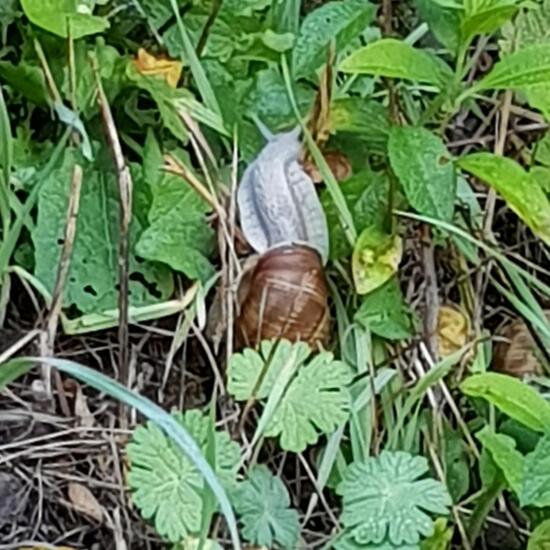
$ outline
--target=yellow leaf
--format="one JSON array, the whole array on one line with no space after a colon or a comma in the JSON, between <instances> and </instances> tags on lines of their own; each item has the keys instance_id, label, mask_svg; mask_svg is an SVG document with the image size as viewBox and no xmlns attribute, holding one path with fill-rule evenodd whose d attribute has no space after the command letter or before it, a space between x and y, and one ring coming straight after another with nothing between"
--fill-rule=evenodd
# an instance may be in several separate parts
<instances>
[{"instance_id":1,"label":"yellow leaf","mask_svg":"<svg viewBox=\"0 0 550 550\"><path fill-rule=\"evenodd\" d=\"M451 306L441 306L438 313L438 345L440 357L444 358L449 356L460 349L467 343L470 327L469 321L466 316L456 305Z\"/></svg>"},{"instance_id":2,"label":"yellow leaf","mask_svg":"<svg viewBox=\"0 0 550 550\"><path fill-rule=\"evenodd\" d=\"M386 234L376 226L368 226L360 235L355 245L352 257L352 273L357 293L362 295L371 292L385 283L396 273L402 257L403 249L402 239L397 235Z\"/></svg>"},{"instance_id":3,"label":"yellow leaf","mask_svg":"<svg viewBox=\"0 0 550 550\"><path fill-rule=\"evenodd\" d=\"M159 75L163 76L169 86L173 88L177 87L182 72L183 66L180 61L171 60L164 57L155 57L142 48L138 50L137 58L134 61L135 66L140 74L148 76L153 75Z\"/></svg>"}]
</instances>

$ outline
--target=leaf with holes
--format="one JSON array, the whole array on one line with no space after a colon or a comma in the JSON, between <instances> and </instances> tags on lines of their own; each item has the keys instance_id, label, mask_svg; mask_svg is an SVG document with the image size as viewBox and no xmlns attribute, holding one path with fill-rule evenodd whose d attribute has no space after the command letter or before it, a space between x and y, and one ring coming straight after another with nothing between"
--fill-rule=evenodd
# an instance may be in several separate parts
<instances>
[{"instance_id":1,"label":"leaf with holes","mask_svg":"<svg viewBox=\"0 0 550 550\"><path fill-rule=\"evenodd\" d=\"M426 458L400 451L394 452L383 451L378 457L372 457L362 462L355 462L346 470L344 479L337 489L343 500L342 523L353 539L359 545L378 544L385 542L401 547L420 543L421 537L431 536L434 531L434 522L430 514L447 515L451 500L442 483L428 478L423 478L428 471L428 463Z\"/></svg>"},{"instance_id":2,"label":"leaf with holes","mask_svg":"<svg viewBox=\"0 0 550 550\"><path fill-rule=\"evenodd\" d=\"M391 165L401 184L406 197L413 208L420 213L445 221L450 221L453 215L456 192L456 178L455 169L450 155L440 137L423 128L407 127L394 127L390 133L389 146L389 154Z\"/></svg>"},{"instance_id":3,"label":"leaf with holes","mask_svg":"<svg viewBox=\"0 0 550 550\"><path fill-rule=\"evenodd\" d=\"M260 352L248 349L231 357L228 370L228 391L239 400L246 400L253 396L262 400L268 397L283 370L288 371L289 361L292 361L294 374L266 426L264 435L271 437L279 437L281 446L285 451L302 452L308 444L316 443L321 433L329 434L348 419L350 406L350 395L347 386L351 380L351 371L345 363L335 360L332 353L321 352L304 365L311 353L306 343L293 343L283 340L277 343L261 342Z\"/></svg>"},{"instance_id":4,"label":"leaf with holes","mask_svg":"<svg viewBox=\"0 0 550 550\"><path fill-rule=\"evenodd\" d=\"M109 27L109 23L107 19L102 17L94 16L88 13L81 13L78 9L78 4L77 0L21 0L21 5L25 14L32 23L43 29L63 38L68 38L69 34L75 39L102 32Z\"/></svg>"},{"instance_id":5,"label":"leaf with holes","mask_svg":"<svg viewBox=\"0 0 550 550\"><path fill-rule=\"evenodd\" d=\"M241 532L245 540L256 545L269 548L278 547L291 549L295 548L300 529L298 512L290 507L290 499L286 488L280 478L273 475L266 466L260 465L251 470L246 480L239 484L233 498L235 508L243 527Z\"/></svg>"},{"instance_id":6,"label":"leaf with holes","mask_svg":"<svg viewBox=\"0 0 550 550\"><path fill-rule=\"evenodd\" d=\"M200 533L202 508L205 495L205 488L202 476L187 456L182 454L155 424L149 422L136 429L127 448L130 464L128 479L133 501L145 519L152 519L159 534L172 542L180 541L189 535ZM215 432L215 472L226 488L234 488L240 452L239 447L225 432ZM205 453L211 419L197 410L190 410L185 413L173 413L174 417L190 434Z\"/></svg>"},{"instance_id":7,"label":"leaf with holes","mask_svg":"<svg viewBox=\"0 0 550 550\"><path fill-rule=\"evenodd\" d=\"M355 287L358 294L367 294L380 287L395 275L402 257L403 249L402 239L397 235L391 235L384 232L376 225L372 225L363 230L356 242L352 257L352 271Z\"/></svg>"},{"instance_id":8,"label":"leaf with holes","mask_svg":"<svg viewBox=\"0 0 550 550\"><path fill-rule=\"evenodd\" d=\"M293 50L292 65L295 78L311 76L313 72L326 62L327 50L332 40L336 40L336 52L340 51L363 32L374 17L375 11L375 6L367 0L346 0L329 2L312 11L304 18Z\"/></svg>"},{"instance_id":9,"label":"leaf with holes","mask_svg":"<svg viewBox=\"0 0 550 550\"><path fill-rule=\"evenodd\" d=\"M550 202L546 194L537 181L517 163L512 159L489 153L475 153L466 156L459 161L459 166L466 171L493 187L505 200L508 205L531 229L540 238L550 245Z\"/></svg>"},{"instance_id":10,"label":"leaf with holes","mask_svg":"<svg viewBox=\"0 0 550 550\"><path fill-rule=\"evenodd\" d=\"M64 307L75 306L83 313L94 313L116 308L118 303L118 289L119 198L116 177L113 172L101 170L91 165L86 165L84 171L84 182L82 187L79 212L70 268L65 290ZM61 166L42 182L38 200L38 212L36 225L32 234L35 251L35 276L53 293L64 236L69 191L73 167L77 157L74 152L68 150ZM171 274L161 266L137 260L135 246L142 229L136 209L132 223L130 237L130 303L135 306L144 305L168 298L174 289ZM138 170L134 170L134 192L137 196L145 185Z\"/></svg>"},{"instance_id":11,"label":"leaf with holes","mask_svg":"<svg viewBox=\"0 0 550 550\"><path fill-rule=\"evenodd\" d=\"M511 376L493 372L473 375L466 379L460 386L463 393L469 396L483 398L496 407L505 414L531 429L540 432L550 431L550 404L534 389L525 383Z\"/></svg>"},{"instance_id":12,"label":"leaf with holes","mask_svg":"<svg viewBox=\"0 0 550 550\"><path fill-rule=\"evenodd\" d=\"M420 49L416 49L404 42L396 39L387 38L381 39L355 51L340 64L339 71L354 74L364 74L394 78L399 78L434 85L443 90L448 85L452 77L452 69L438 58Z\"/></svg>"}]
</instances>

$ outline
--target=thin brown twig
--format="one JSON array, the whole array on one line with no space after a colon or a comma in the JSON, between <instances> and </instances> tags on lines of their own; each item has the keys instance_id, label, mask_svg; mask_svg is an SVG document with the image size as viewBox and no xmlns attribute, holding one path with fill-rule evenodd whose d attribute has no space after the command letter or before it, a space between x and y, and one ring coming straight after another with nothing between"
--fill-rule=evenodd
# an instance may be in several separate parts
<instances>
[{"instance_id":1,"label":"thin brown twig","mask_svg":"<svg viewBox=\"0 0 550 550\"><path fill-rule=\"evenodd\" d=\"M106 95L103 88L96 61L94 59L93 66L98 92L98 98L107 138L115 164L119 190L120 202L120 232L118 262L119 272L119 330L118 334L119 344L119 378L123 384L128 385L129 367L129 342L128 317L129 295L129 232L132 214L132 199L133 183L130 171L124 157L118 133Z\"/></svg>"},{"instance_id":2,"label":"thin brown twig","mask_svg":"<svg viewBox=\"0 0 550 550\"><path fill-rule=\"evenodd\" d=\"M431 354L434 357L438 357L437 330L439 310L440 305L438 284L435 264L434 247L430 226L425 223L422 227L422 253L424 269L425 285L425 314L423 320L424 336Z\"/></svg>"},{"instance_id":3,"label":"thin brown twig","mask_svg":"<svg viewBox=\"0 0 550 550\"><path fill-rule=\"evenodd\" d=\"M83 172L81 165L75 164L73 169L63 244L49 313L46 325L45 348L42 353L46 357L53 356L57 330L63 304L66 282L70 267L71 258L74 246L80 201ZM71 412L65 394L61 378L57 369L52 369L62 411L65 416L70 416ZM50 366L44 365L42 366L48 396L50 392L50 377L52 370Z\"/></svg>"}]
</instances>

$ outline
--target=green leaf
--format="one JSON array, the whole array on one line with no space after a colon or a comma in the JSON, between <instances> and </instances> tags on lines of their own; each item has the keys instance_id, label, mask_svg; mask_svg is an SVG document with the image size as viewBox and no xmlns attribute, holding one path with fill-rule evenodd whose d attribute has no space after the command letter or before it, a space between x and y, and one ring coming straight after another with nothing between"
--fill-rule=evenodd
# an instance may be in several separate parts
<instances>
[{"instance_id":1,"label":"green leaf","mask_svg":"<svg viewBox=\"0 0 550 550\"><path fill-rule=\"evenodd\" d=\"M291 104L282 75L276 66L255 72L253 82L244 93L241 101L242 111L237 120L242 138L240 142L240 153L243 160L251 161L265 144L265 140L254 123L242 119L244 115L254 114L273 132L280 130L287 130L289 126L294 126L296 122L296 117ZM311 89L299 83L294 86L294 91L299 110L302 116L310 110L314 95ZM234 100L227 106L234 110Z\"/></svg>"},{"instance_id":2,"label":"green leaf","mask_svg":"<svg viewBox=\"0 0 550 550\"><path fill-rule=\"evenodd\" d=\"M546 194L535 179L518 164L514 160L489 153L475 153L462 158L458 163L461 168L489 184L504 198L508 205L530 228L538 236L545 242L550 245L550 202Z\"/></svg>"},{"instance_id":3,"label":"green leaf","mask_svg":"<svg viewBox=\"0 0 550 550\"><path fill-rule=\"evenodd\" d=\"M240 550L240 546L236 523L232 508L226 493L212 468L205 459L203 453L195 440L181 423L157 405L145 397L133 391L98 371L71 361L46 357L37 358L29 357L22 357L0 365L0 390L25 373L30 371L36 364L47 364L61 371L104 394L108 395L136 410L148 419L168 436L180 453L191 461L193 465L202 475L219 502L221 510L226 518L231 534L232 543L236 550Z\"/></svg>"},{"instance_id":4,"label":"green leaf","mask_svg":"<svg viewBox=\"0 0 550 550\"><path fill-rule=\"evenodd\" d=\"M428 25L437 40L453 53L457 52L460 38L460 20L461 10L451 7L447 7L443 5L436 0L416 0L419 12L422 18Z\"/></svg>"},{"instance_id":5,"label":"green leaf","mask_svg":"<svg viewBox=\"0 0 550 550\"><path fill-rule=\"evenodd\" d=\"M385 540L379 544L363 544L358 542L352 533L347 530L343 530L340 534L334 544L335 550L420 550L420 546L418 544L410 545L401 544L399 545L395 545L386 540Z\"/></svg>"},{"instance_id":6,"label":"green leaf","mask_svg":"<svg viewBox=\"0 0 550 550\"><path fill-rule=\"evenodd\" d=\"M550 167L550 132L546 132L542 138L535 144L534 158L535 162L540 164L546 167Z\"/></svg>"},{"instance_id":7,"label":"green leaf","mask_svg":"<svg viewBox=\"0 0 550 550\"><path fill-rule=\"evenodd\" d=\"M7 61L0 61L0 76L4 82L10 86L11 88L36 105L43 106L48 104L48 96L44 76L42 71L39 67L31 65L22 60L17 66Z\"/></svg>"},{"instance_id":8,"label":"green leaf","mask_svg":"<svg viewBox=\"0 0 550 550\"><path fill-rule=\"evenodd\" d=\"M264 435L271 437L280 437L280 444L283 449L295 452L302 452L307 445L316 443L321 433L329 434L345 422L349 416L350 404L350 395L346 386L351 382L351 373L349 367L343 362L334 360L332 353L322 352L311 359L308 364L303 366L311 352L306 343L291 343L284 340L275 344L268 342L261 342L260 353L248 348L241 353L233 354L229 362L228 373L228 392L238 400L246 400L253 396L259 399L264 399L270 395L284 370L289 371L288 364L290 360L294 363L292 371L296 373L287 386L271 417L267 421Z\"/></svg>"},{"instance_id":9,"label":"green leaf","mask_svg":"<svg viewBox=\"0 0 550 550\"><path fill-rule=\"evenodd\" d=\"M424 457L411 455L401 451L394 452L382 451L378 457L372 457L363 462L355 462L346 470L344 480L339 486L337 492L342 496L343 502L342 523L357 544L381 543L387 538L390 543L397 546L418 544L422 536L431 536L434 531L434 522L429 514L447 515L451 500L441 483L432 479L421 479L428 471L428 462Z\"/></svg>"},{"instance_id":10,"label":"green leaf","mask_svg":"<svg viewBox=\"0 0 550 550\"><path fill-rule=\"evenodd\" d=\"M333 133L347 133L360 140L368 147L369 152L386 153L390 127L387 109L380 103L376 101L370 101L356 97L340 98L333 101L330 108L330 126Z\"/></svg>"},{"instance_id":11,"label":"green leaf","mask_svg":"<svg viewBox=\"0 0 550 550\"><path fill-rule=\"evenodd\" d=\"M390 235L385 233L377 226L372 225L364 229L357 240L352 257L352 271L355 287L358 294L368 294L388 281L396 273L402 257L403 250L402 239L397 235Z\"/></svg>"},{"instance_id":12,"label":"green leaf","mask_svg":"<svg viewBox=\"0 0 550 550\"><path fill-rule=\"evenodd\" d=\"M174 89L169 86L163 78L152 76L145 76L140 74L131 62L127 64L126 75L131 82L141 89L147 91L155 102L158 108L164 126L178 139L185 144L188 140L188 133L185 125L178 113L175 106L175 102L179 99L186 99L192 97L188 91L182 88Z\"/></svg>"},{"instance_id":13,"label":"green leaf","mask_svg":"<svg viewBox=\"0 0 550 550\"><path fill-rule=\"evenodd\" d=\"M163 263L193 279L206 280L213 274L213 268L207 257L214 252L214 231L208 224L205 216L211 209L194 189L181 178L174 175L165 175L157 185L152 188L153 199L149 215L149 227L143 231L137 243L136 250L139 255L148 260Z\"/></svg>"},{"instance_id":14,"label":"green leaf","mask_svg":"<svg viewBox=\"0 0 550 550\"><path fill-rule=\"evenodd\" d=\"M524 462L523 479L523 486L519 495L521 506L527 506L546 507L550 506L550 435L547 434L540 439L534 451L526 455Z\"/></svg>"},{"instance_id":15,"label":"green leaf","mask_svg":"<svg viewBox=\"0 0 550 550\"><path fill-rule=\"evenodd\" d=\"M529 6L521 10L510 26L509 49L521 50L530 45L548 43L550 40L550 0L542 0L542 2L537 2L535 6ZM550 84L541 84L543 85L533 86L524 91L529 104L534 108L539 109L544 115L547 120L550 119Z\"/></svg>"},{"instance_id":16,"label":"green leaf","mask_svg":"<svg viewBox=\"0 0 550 550\"><path fill-rule=\"evenodd\" d=\"M63 38L67 38L71 35L75 39L102 32L109 27L109 23L107 19L78 11L78 4L77 0L21 0L21 4L24 11L29 20L37 26Z\"/></svg>"},{"instance_id":17,"label":"green leaf","mask_svg":"<svg viewBox=\"0 0 550 550\"><path fill-rule=\"evenodd\" d=\"M261 342L258 352L250 348L245 348L242 352L233 354L229 360L228 371L228 392L238 400L242 401L252 398L263 399L268 397L282 369L294 354L296 366L300 366L307 360L311 353L309 346L304 343L292 343L286 340L282 340L276 344L266 341Z\"/></svg>"},{"instance_id":18,"label":"green leaf","mask_svg":"<svg viewBox=\"0 0 550 550\"><path fill-rule=\"evenodd\" d=\"M273 0L271 3L271 7L268 20L271 28L278 32L284 33L289 32L297 36L299 29L301 0Z\"/></svg>"},{"instance_id":19,"label":"green leaf","mask_svg":"<svg viewBox=\"0 0 550 550\"><path fill-rule=\"evenodd\" d=\"M453 535L453 528L447 526L447 520L444 518L438 518L434 524L434 533L428 538L423 541L420 546L420 550L448 550L450 546Z\"/></svg>"},{"instance_id":20,"label":"green leaf","mask_svg":"<svg viewBox=\"0 0 550 550\"><path fill-rule=\"evenodd\" d=\"M516 449L515 441L510 437L499 433L495 433L488 427L486 427L475 435L482 444L485 449L489 452L494 462L501 471L509 486L517 495L521 495L524 473L524 456Z\"/></svg>"},{"instance_id":21,"label":"green leaf","mask_svg":"<svg viewBox=\"0 0 550 550\"><path fill-rule=\"evenodd\" d=\"M183 54L182 56L189 65L195 84L199 91L205 106L217 115L221 117L221 111L216 97L197 54L195 47L191 41L186 28L182 20L179 8L177 4L176 0L170 0L171 7L176 19L176 23L183 48ZM214 24L217 22L214 19Z\"/></svg>"},{"instance_id":22,"label":"green leaf","mask_svg":"<svg viewBox=\"0 0 550 550\"><path fill-rule=\"evenodd\" d=\"M347 421L351 405L351 399L347 386L351 381L351 373L349 367L343 362L334 360L331 353L323 352L312 359L307 366L302 367L289 385L278 408L266 428L265 435L269 437L280 437L280 445L282 449L298 453L304 451L307 445L313 445L318 441L320 434L330 434Z\"/></svg>"},{"instance_id":23,"label":"green leaf","mask_svg":"<svg viewBox=\"0 0 550 550\"><path fill-rule=\"evenodd\" d=\"M355 314L354 319L369 329L372 333L389 340L404 340L414 335L414 325L412 319L412 313L409 307L405 302L397 278L392 278L383 285L364 297L359 308Z\"/></svg>"},{"instance_id":24,"label":"green leaf","mask_svg":"<svg viewBox=\"0 0 550 550\"><path fill-rule=\"evenodd\" d=\"M543 0L535 5L531 5L520 11L513 23L513 29L516 47L520 49L532 44L548 42L550 39L550 0Z\"/></svg>"},{"instance_id":25,"label":"green leaf","mask_svg":"<svg viewBox=\"0 0 550 550\"><path fill-rule=\"evenodd\" d=\"M550 519L546 519L537 526L533 532L532 532L528 542L527 550L547 550L550 546Z\"/></svg>"},{"instance_id":26,"label":"green leaf","mask_svg":"<svg viewBox=\"0 0 550 550\"><path fill-rule=\"evenodd\" d=\"M386 174L369 171L363 171L356 174L340 185L341 190L352 216L357 231L361 232L367 227L373 225L382 226L388 212L389 181ZM326 215L329 229L330 259L338 259L350 255L353 250L347 238L341 223L337 208L328 190L324 189L321 194L321 202Z\"/></svg>"},{"instance_id":27,"label":"green leaf","mask_svg":"<svg viewBox=\"0 0 550 550\"><path fill-rule=\"evenodd\" d=\"M227 62L235 52L237 44L236 38L240 36L239 30L231 27L222 17L218 16L214 21L210 29L207 41L204 48L204 56L211 58L215 58L223 62ZM181 58L186 64L188 61L186 54L185 44L182 40L178 24L176 23L170 27L163 33L163 39L171 57L176 58ZM185 25L191 44L196 48L204 27L208 19L207 13L199 14L191 12L185 15Z\"/></svg>"},{"instance_id":28,"label":"green leaf","mask_svg":"<svg viewBox=\"0 0 550 550\"><path fill-rule=\"evenodd\" d=\"M102 37L98 37L93 49L84 41L79 41L74 44L75 81L76 85L75 89L76 107L83 118L88 119L97 115L97 106L95 94L96 78L89 56L93 55L97 63L98 71L104 85L108 101L111 105L120 92L125 71L126 61L114 47L107 45ZM65 78L61 88L66 97L71 97L71 85L69 71L66 71Z\"/></svg>"},{"instance_id":29,"label":"green leaf","mask_svg":"<svg viewBox=\"0 0 550 550\"><path fill-rule=\"evenodd\" d=\"M431 84L441 89L445 89L452 78L452 70L440 59L424 50L416 49L405 42L390 38L384 38L356 50L340 64L339 70L346 73L357 74L365 74L395 78L400 78L417 82Z\"/></svg>"},{"instance_id":30,"label":"green leaf","mask_svg":"<svg viewBox=\"0 0 550 550\"><path fill-rule=\"evenodd\" d=\"M147 17L148 22L157 30L164 26L171 18L174 15L171 7L170 0L140 0L139 4L143 10Z\"/></svg>"},{"instance_id":31,"label":"green leaf","mask_svg":"<svg viewBox=\"0 0 550 550\"><path fill-rule=\"evenodd\" d=\"M80 200L80 207L69 273L65 290L64 307L74 305L83 313L94 313L116 308L118 303L118 289L119 198L115 173L97 169L86 165ZM69 188L76 156L70 149L66 154L62 164L41 185L38 200L38 215L32 238L35 249L35 275L51 294L54 288L64 236ZM134 247L142 228L138 220L134 215L130 235L130 304L134 306L149 304L170 297L173 287L171 275L166 269L148 262L139 262L135 255ZM134 177L134 192L139 194L139 188L145 184L140 177ZM110 159L101 159L101 164L110 163Z\"/></svg>"},{"instance_id":32,"label":"green leaf","mask_svg":"<svg viewBox=\"0 0 550 550\"><path fill-rule=\"evenodd\" d=\"M465 12L461 22L461 33L463 43L468 44L477 35L488 34L492 34L500 28L515 15L519 8L520 1L516 0L482 0L473 3L472 9Z\"/></svg>"},{"instance_id":33,"label":"green leaf","mask_svg":"<svg viewBox=\"0 0 550 550\"><path fill-rule=\"evenodd\" d=\"M445 468L446 485L453 502L460 502L463 497L467 494L470 486L470 463L468 454L469 450L459 433L451 428L448 424L444 424L444 452L443 457Z\"/></svg>"},{"instance_id":34,"label":"green leaf","mask_svg":"<svg viewBox=\"0 0 550 550\"><path fill-rule=\"evenodd\" d=\"M475 91L495 89L497 90L510 89L528 89L531 87L546 84L550 84L550 43L543 43L529 46L516 52L503 57L483 79L474 86Z\"/></svg>"},{"instance_id":35,"label":"green leaf","mask_svg":"<svg viewBox=\"0 0 550 550\"><path fill-rule=\"evenodd\" d=\"M261 465L253 468L245 481L241 482L234 494L233 500L235 509L243 526L241 532L244 539L257 546L272 548L276 545L282 548L292 549L296 547L300 529L298 513L290 507L290 500L287 490L280 478L272 475L266 466Z\"/></svg>"},{"instance_id":36,"label":"green leaf","mask_svg":"<svg viewBox=\"0 0 550 550\"><path fill-rule=\"evenodd\" d=\"M351 41L361 34L372 20L376 10L375 6L366 0L330 1L308 14L303 20L293 52L292 62L293 76L298 78L311 76L313 72L326 62L327 56L327 50L332 40L336 40L336 51L338 52L345 48Z\"/></svg>"},{"instance_id":37,"label":"green leaf","mask_svg":"<svg viewBox=\"0 0 550 550\"><path fill-rule=\"evenodd\" d=\"M198 534L201 524L201 512L205 496L203 479L193 462L186 456L181 454L171 440L170 441L154 423L150 422L134 431L131 442L127 446L127 451L130 461L130 471L128 475L128 482L132 492L132 499L145 519L154 519L156 531L171 542L177 542L190 534ZM215 463L214 470L226 488L234 483L240 455L239 446L231 440L227 433L217 431L215 435ZM190 410L185 413L174 413L173 418L187 431L204 453L205 451L210 419L197 410Z\"/></svg>"},{"instance_id":38,"label":"green leaf","mask_svg":"<svg viewBox=\"0 0 550 550\"><path fill-rule=\"evenodd\" d=\"M445 221L450 221L453 215L456 192L456 176L455 169L448 152L441 138L423 128L405 127L394 127L390 133L389 148L389 154L391 165L403 188L406 198L414 209L420 213Z\"/></svg>"},{"instance_id":39,"label":"green leaf","mask_svg":"<svg viewBox=\"0 0 550 550\"><path fill-rule=\"evenodd\" d=\"M462 392L469 396L483 398L507 415L535 431L544 432L550 429L550 404L535 390L521 381L513 377L498 373L489 372L468 377L460 386Z\"/></svg>"},{"instance_id":40,"label":"green leaf","mask_svg":"<svg viewBox=\"0 0 550 550\"><path fill-rule=\"evenodd\" d=\"M0 32L4 33L8 26L14 22L21 14L19 7L19 0L4 0L0 5Z\"/></svg>"}]
</instances>

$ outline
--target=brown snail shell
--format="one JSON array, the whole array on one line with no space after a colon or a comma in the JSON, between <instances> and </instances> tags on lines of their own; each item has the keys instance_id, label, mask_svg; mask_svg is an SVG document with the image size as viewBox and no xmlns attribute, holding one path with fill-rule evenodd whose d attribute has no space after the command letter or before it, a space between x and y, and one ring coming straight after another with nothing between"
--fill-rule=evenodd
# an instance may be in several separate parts
<instances>
[{"instance_id":1,"label":"brown snail shell","mask_svg":"<svg viewBox=\"0 0 550 550\"><path fill-rule=\"evenodd\" d=\"M319 344L326 346L330 336L330 317L328 303L328 292L321 257L312 247L295 244L273 248L262 254L252 269L244 276L239 288L240 313L237 322L237 346L256 347L261 340L284 339L307 342L314 349Z\"/></svg>"},{"instance_id":2,"label":"brown snail shell","mask_svg":"<svg viewBox=\"0 0 550 550\"><path fill-rule=\"evenodd\" d=\"M544 371L539 358L537 346L533 337L526 324L523 320L516 320L506 327L501 334L506 340L498 342L495 346L492 364L493 369L499 372L520 378L527 376L538 375L542 375ZM550 310L544 310L545 316L550 322Z\"/></svg>"}]
</instances>

